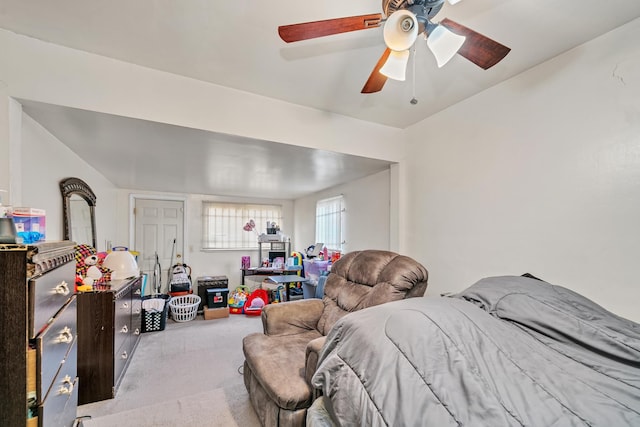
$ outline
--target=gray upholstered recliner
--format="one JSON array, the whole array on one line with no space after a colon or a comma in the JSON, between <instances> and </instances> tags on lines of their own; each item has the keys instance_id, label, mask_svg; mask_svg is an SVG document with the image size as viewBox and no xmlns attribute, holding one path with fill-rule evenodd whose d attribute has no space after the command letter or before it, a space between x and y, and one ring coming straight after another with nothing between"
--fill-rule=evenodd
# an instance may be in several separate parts
<instances>
[{"instance_id":1,"label":"gray upholstered recliner","mask_svg":"<svg viewBox=\"0 0 640 427\"><path fill-rule=\"evenodd\" d=\"M316 368L318 357L329 331L336 321L348 313L383 303L410 297L423 296L426 290L428 273L422 265L409 257L386 251L368 250L348 253L334 263L325 285L324 299L308 299L264 306L262 314L264 332L247 335L243 340L244 362L244 380L253 406L263 426L304 426L307 410L315 395L309 382Z\"/></svg>"}]
</instances>

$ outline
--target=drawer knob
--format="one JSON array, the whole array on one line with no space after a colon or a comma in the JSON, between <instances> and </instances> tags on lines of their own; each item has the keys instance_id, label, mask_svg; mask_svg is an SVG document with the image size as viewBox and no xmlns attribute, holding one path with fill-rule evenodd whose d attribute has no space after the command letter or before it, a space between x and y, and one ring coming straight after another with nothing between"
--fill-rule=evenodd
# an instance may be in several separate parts
<instances>
[{"instance_id":1,"label":"drawer knob","mask_svg":"<svg viewBox=\"0 0 640 427\"><path fill-rule=\"evenodd\" d=\"M56 339L57 343L69 343L73 340L73 336L72 332L70 328L65 326L60 333Z\"/></svg>"},{"instance_id":2,"label":"drawer knob","mask_svg":"<svg viewBox=\"0 0 640 427\"><path fill-rule=\"evenodd\" d=\"M141 295L141 289L136 289L134 293L136 295Z\"/></svg>"},{"instance_id":3,"label":"drawer knob","mask_svg":"<svg viewBox=\"0 0 640 427\"><path fill-rule=\"evenodd\" d=\"M136 328L134 332L134 335L140 335L140 329L138 328Z\"/></svg>"},{"instance_id":4,"label":"drawer knob","mask_svg":"<svg viewBox=\"0 0 640 427\"><path fill-rule=\"evenodd\" d=\"M59 395L70 395L72 392L74 387L73 383L68 375L67 375L63 378L62 383L63 384L59 387L58 392Z\"/></svg>"},{"instance_id":5,"label":"drawer knob","mask_svg":"<svg viewBox=\"0 0 640 427\"><path fill-rule=\"evenodd\" d=\"M128 358L128 356L127 351L124 351L121 356L122 359L124 360Z\"/></svg>"},{"instance_id":6,"label":"drawer knob","mask_svg":"<svg viewBox=\"0 0 640 427\"><path fill-rule=\"evenodd\" d=\"M64 281L62 281L56 286L55 287L53 293L61 295L68 295L70 292L68 284Z\"/></svg>"},{"instance_id":7,"label":"drawer knob","mask_svg":"<svg viewBox=\"0 0 640 427\"><path fill-rule=\"evenodd\" d=\"M124 325L121 330L121 332L126 334L127 332L128 334L129 329L128 331L128 326L126 325Z\"/></svg>"},{"instance_id":8,"label":"drawer knob","mask_svg":"<svg viewBox=\"0 0 640 427\"><path fill-rule=\"evenodd\" d=\"M129 307L129 304L126 302L125 301L122 305L122 307L126 309L127 308Z\"/></svg>"}]
</instances>

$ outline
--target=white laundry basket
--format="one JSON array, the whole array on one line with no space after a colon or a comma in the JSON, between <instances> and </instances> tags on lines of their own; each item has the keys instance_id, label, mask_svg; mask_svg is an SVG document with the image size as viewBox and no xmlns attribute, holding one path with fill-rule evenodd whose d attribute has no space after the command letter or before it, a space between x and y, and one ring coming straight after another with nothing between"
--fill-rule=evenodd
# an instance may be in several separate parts
<instances>
[{"instance_id":1,"label":"white laundry basket","mask_svg":"<svg viewBox=\"0 0 640 427\"><path fill-rule=\"evenodd\" d=\"M201 301L200 296L190 294L186 295L172 297L169 303L173 320L177 322L186 322L195 319L199 305Z\"/></svg>"}]
</instances>

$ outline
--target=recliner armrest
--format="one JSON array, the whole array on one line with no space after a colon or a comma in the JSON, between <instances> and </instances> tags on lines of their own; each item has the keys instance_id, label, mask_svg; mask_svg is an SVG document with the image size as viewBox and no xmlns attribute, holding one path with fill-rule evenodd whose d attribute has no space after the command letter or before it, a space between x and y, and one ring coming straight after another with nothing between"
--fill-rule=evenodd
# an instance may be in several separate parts
<instances>
[{"instance_id":1,"label":"recliner armrest","mask_svg":"<svg viewBox=\"0 0 640 427\"><path fill-rule=\"evenodd\" d=\"M319 359L319 355L326 340L327 336L322 336L312 340L308 343L306 347L305 362L305 378L308 384L313 388L311 381L311 379L316 370L318 361Z\"/></svg>"},{"instance_id":2,"label":"recliner armrest","mask_svg":"<svg viewBox=\"0 0 640 427\"><path fill-rule=\"evenodd\" d=\"M305 300L293 301L274 304L270 304L264 307L261 315L263 324L264 334L269 335L291 335L311 330L317 329L317 325L324 307L323 301L319 299L307 299Z\"/></svg>"}]
</instances>

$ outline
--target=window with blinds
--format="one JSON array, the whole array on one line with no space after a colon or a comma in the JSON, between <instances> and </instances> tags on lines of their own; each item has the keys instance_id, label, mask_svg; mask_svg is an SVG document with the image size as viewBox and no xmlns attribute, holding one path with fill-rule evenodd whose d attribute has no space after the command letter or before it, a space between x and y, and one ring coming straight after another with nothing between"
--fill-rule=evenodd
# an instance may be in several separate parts
<instances>
[{"instance_id":1,"label":"window with blinds","mask_svg":"<svg viewBox=\"0 0 640 427\"><path fill-rule=\"evenodd\" d=\"M339 196L317 201L316 206L316 242L323 243L330 250L338 250L342 251L343 243L343 217L344 215L343 196Z\"/></svg>"},{"instance_id":2,"label":"window with blinds","mask_svg":"<svg viewBox=\"0 0 640 427\"><path fill-rule=\"evenodd\" d=\"M278 205L246 204L213 202L203 202L202 207L203 228L202 249L258 249L257 235L266 231L266 225L267 221L276 223L282 227L282 206ZM253 218L256 225L254 231L246 231L242 228Z\"/></svg>"}]
</instances>

